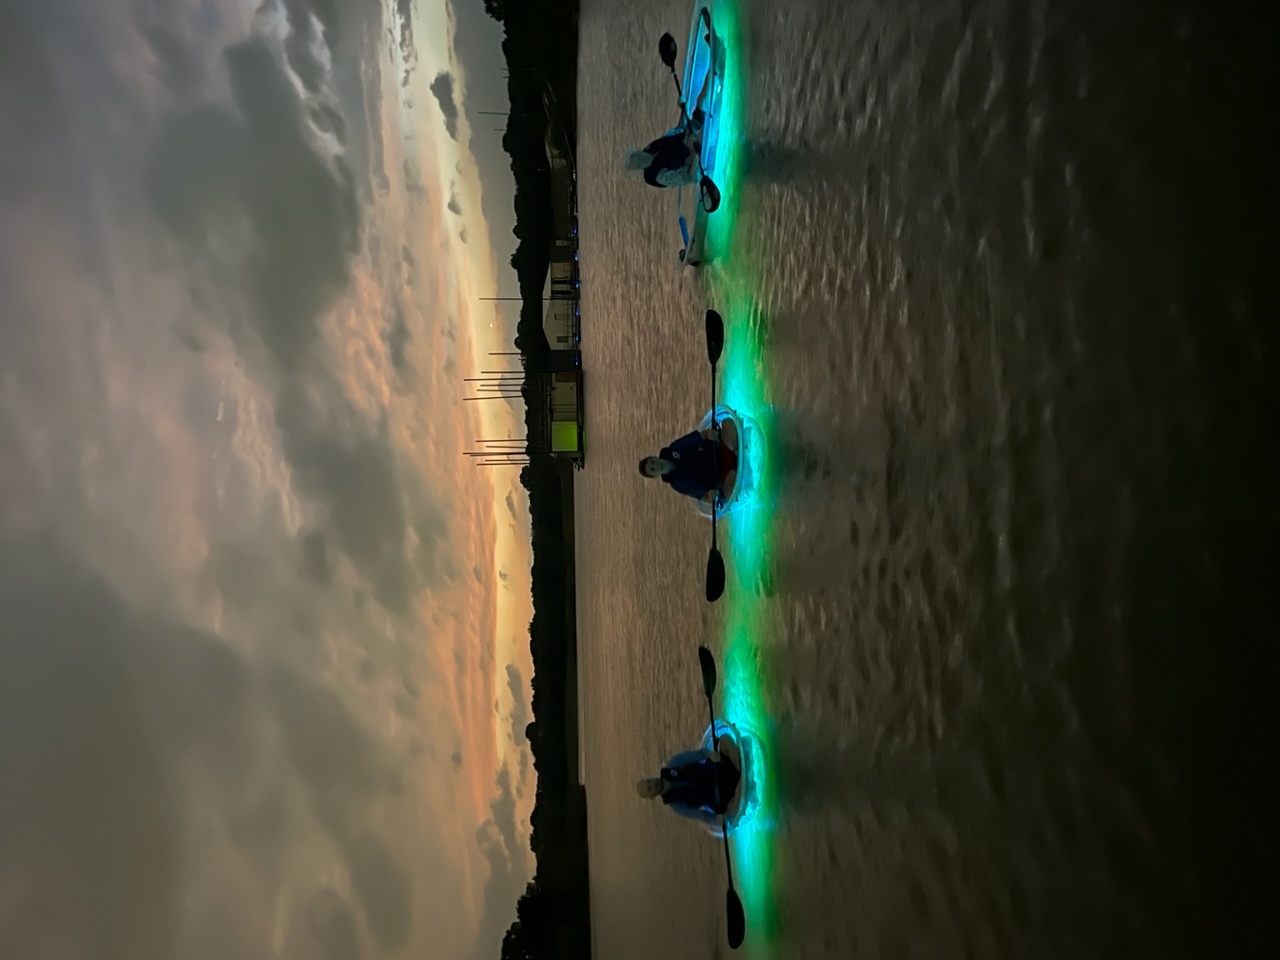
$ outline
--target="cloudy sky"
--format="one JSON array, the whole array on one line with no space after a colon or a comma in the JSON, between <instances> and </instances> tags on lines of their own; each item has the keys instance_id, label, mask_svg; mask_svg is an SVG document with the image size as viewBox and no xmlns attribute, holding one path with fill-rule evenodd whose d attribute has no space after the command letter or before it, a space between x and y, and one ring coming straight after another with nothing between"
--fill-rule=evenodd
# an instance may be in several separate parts
<instances>
[{"instance_id":1,"label":"cloudy sky","mask_svg":"<svg viewBox=\"0 0 1280 960\"><path fill-rule=\"evenodd\" d=\"M464 402L458 378L490 365L515 332L478 297L510 289L511 180L487 111L506 108L497 25L485 19L482 0L0 0L0 957L40 960L330 960L493 957L531 867L527 824L534 791L523 727L528 719L528 517L515 473L476 470L462 454L478 436L516 436L519 410Z\"/></svg>"}]
</instances>

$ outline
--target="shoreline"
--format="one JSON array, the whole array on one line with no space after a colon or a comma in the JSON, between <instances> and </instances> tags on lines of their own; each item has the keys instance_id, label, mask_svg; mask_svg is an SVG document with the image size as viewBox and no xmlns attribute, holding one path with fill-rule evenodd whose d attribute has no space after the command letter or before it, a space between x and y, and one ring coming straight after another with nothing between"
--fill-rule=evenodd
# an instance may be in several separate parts
<instances>
[{"instance_id":1,"label":"shoreline","mask_svg":"<svg viewBox=\"0 0 1280 960\"><path fill-rule=\"evenodd\" d=\"M520 481L528 493L532 544L530 648L533 662L531 720L526 730L537 778L530 844L536 861L534 876L516 905L516 918L504 937L501 955L506 960L591 957L591 939L587 844L587 801L579 764L578 673L574 552L574 464L527 450L531 461L521 470ZM550 134L565 142L571 159L576 150L577 0L486 0L486 11L504 26L503 52L509 69L508 90L511 108L503 141L515 180L516 235L520 241L510 263L517 273L522 300L515 344L523 357L526 437L534 437L538 386L553 370L552 348L545 331L543 294L550 272L557 225L566 213L556 209L548 154Z\"/></svg>"}]
</instances>

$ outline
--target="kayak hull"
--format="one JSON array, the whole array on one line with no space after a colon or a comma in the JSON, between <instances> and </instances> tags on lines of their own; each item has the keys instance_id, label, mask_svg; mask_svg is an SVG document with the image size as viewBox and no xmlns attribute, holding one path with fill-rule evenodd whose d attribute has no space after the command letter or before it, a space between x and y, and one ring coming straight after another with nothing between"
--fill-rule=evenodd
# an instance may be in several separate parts
<instances>
[{"instance_id":1,"label":"kayak hull","mask_svg":"<svg viewBox=\"0 0 1280 960\"><path fill-rule=\"evenodd\" d=\"M715 31L709 3L700 2L695 5L686 49L686 58L682 89L691 115L699 93L710 74L711 85L703 102L705 117L699 161L698 182L705 176L717 181L720 154L719 125L724 84L725 60L723 40ZM710 215L699 184L695 183L677 190L677 207L684 246L679 255L686 266L699 266L706 261L706 236Z\"/></svg>"},{"instance_id":2,"label":"kayak hull","mask_svg":"<svg viewBox=\"0 0 1280 960\"><path fill-rule=\"evenodd\" d=\"M717 719L714 725L706 728L700 743L702 749L715 749L719 737L728 737L733 747L727 754L738 766L740 774L739 786L730 802L725 816L715 824L705 824L706 831L718 838L730 835L756 819L760 806L760 782L765 762L761 740L745 726Z\"/></svg>"},{"instance_id":3,"label":"kayak hull","mask_svg":"<svg viewBox=\"0 0 1280 960\"><path fill-rule=\"evenodd\" d=\"M743 503L750 499L758 482L760 442L760 430L754 420L723 404L717 404L713 411L709 410L698 424L698 431L711 429L713 412L717 423L732 421L737 433L737 445L738 471L733 488L716 508L715 515L719 518L729 515ZM709 520L713 517L711 507L703 501L694 501L696 510Z\"/></svg>"}]
</instances>

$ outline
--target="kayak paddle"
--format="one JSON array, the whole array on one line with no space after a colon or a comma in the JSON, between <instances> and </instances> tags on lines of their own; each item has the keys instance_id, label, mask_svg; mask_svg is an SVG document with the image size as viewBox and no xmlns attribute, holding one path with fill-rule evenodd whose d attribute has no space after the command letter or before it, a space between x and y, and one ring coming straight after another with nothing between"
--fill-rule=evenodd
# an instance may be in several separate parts
<instances>
[{"instance_id":1,"label":"kayak paddle","mask_svg":"<svg viewBox=\"0 0 1280 960\"><path fill-rule=\"evenodd\" d=\"M717 545L717 517L716 504L713 499L712 506L712 544L708 556L706 573L705 594L707 602L712 603L718 600L724 592L726 576L725 564Z\"/></svg>"},{"instance_id":2,"label":"kayak paddle","mask_svg":"<svg viewBox=\"0 0 1280 960\"><path fill-rule=\"evenodd\" d=\"M727 939L731 949L739 949L745 937L745 917L743 905L733 886L730 848L726 821L724 826L723 837L728 887L726 898L727 926ZM704 692L707 698L711 721L714 747L718 750L718 739L716 732L714 711L712 695L716 685L716 668L713 656L708 648L700 645L698 649L698 656L701 669Z\"/></svg>"},{"instance_id":3,"label":"kayak paddle","mask_svg":"<svg viewBox=\"0 0 1280 960\"><path fill-rule=\"evenodd\" d=\"M659 52L661 60L670 71L676 86L680 102L682 114L686 116L683 94L678 76L675 69L675 61L678 49L675 39L668 33L664 33L659 39Z\"/></svg>"},{"instance_id":4,"label":"kayak paddle","mask_svg":"<svg viewBox=\"0 0 1280 960\"><path fill-rule=\"evenodd\" d=\"M712 543L707 562L705 592L707 602L716 602L723 593L725 586L725 564L717 544L717 495L712 501ZM708 308L705 322L708 358L711 366L711 406L712 426L719 432L719 428L716 422L716 400L715 395L716 365L723 349L724 341L723 317L716 311ZM717 446L717 460L719 455L719 450Z\"/></svg>"},{"instance_id":5,"label":"kayak paddle","mask_svg":"<svg viewBox=\"0 0 1280 960\"><path fill-rule=\"evenodd\" d=\"M711 177L703 174L699 182L700 200L704 210L708 213L713 213L719 208L721 201L721 192Z\"/></svg>"},{"instance_id":6,"label":"kayak paddle","mask_svg":"<svg viewBox=\"0 0 1280 960\"><path fill-rule=\"evenodd\" d=\"M713 368L718 362L724 348L724 324L722 316L715 309L708 309L706 313L705 322L708 358Z\"/></svg>"}]
</instances>

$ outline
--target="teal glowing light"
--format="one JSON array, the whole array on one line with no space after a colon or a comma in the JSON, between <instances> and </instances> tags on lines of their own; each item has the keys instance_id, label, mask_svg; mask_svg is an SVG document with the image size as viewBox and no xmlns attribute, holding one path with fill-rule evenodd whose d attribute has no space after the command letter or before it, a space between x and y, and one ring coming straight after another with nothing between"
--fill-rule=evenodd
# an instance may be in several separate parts
<instances>
[{"instance_id":1,"label":"teal glowing light","mask_svg":"<svg viewBox=\"0 0 1280 960\"><path fill-rule=\"evenodd\" d=\"M768 404L762 352L750 320L751 312L746 301L731 297L726 315L726 344L722 381L727 403L756 421L766 442L758 444L758 476L754 492L726 521L725 551L730 580L724 600L727 606L722 659L724 713L728 722L750 729L760 743L764 762L754 765L758 803L753 818L733 833L737 876L751 933L749 942L758 956L768 955L775 917L772 894L773 830L777 815L775 752L759 661L764 621L763 599L758 591L772 553L772 519L776 501L775 471L768 442L774 434L773 413Z\"/></svg>"},{"instance_id":2,"label":"teal glowing light","mask_svg":"<svg viewBox=\"0 0 1280 960\"><path fill-rule=\"evenodd\" d=\"M712 12L728 52L721 120L721 207L710 220L708 240L716 261L711 276L713 296L726 321L726 342L721 377L724 403L755 421L765 441L759 447L755 491L727 521L725 542L730 581L723 601L727 605L722 656L724 712L730 722L750 729L760 743L765 763L754 764L758 804L753 817L733 833L735 872L748 919L747 945L755 956L771 955L776 918L773 894L773 836L777 815L776 758L760 665L765 613L759 588L772 555L773 517L776 501L776 472L769 445L775 433L773 410L769 403L769 380L752 293L754 272L735 255L735 238L741 193L746 119L744 45L738 0L716 0Z\"/></svg>"},{"instance_id":3,"label":"teal glowing light","mask_svg":"<svg viewBox=\"0 0 1280 960\"><path fill-rule=\"evenodd\" d=\"M743 58L745 47L742 41L738 0L709 0L710 7L716 32L724 45L726 61L717 126L718 147L715 176L721 195L721 204L714 214L710 215L707 226L707 241L711 259L722 262L728 258L736 225L743 165L743 142L745 127L745 72Z\"/></svg>"},{"instance_id":4,"label":"teal glowing light","mask_svg":"<svg viewBox=\"0 0 1280 960\"><path fill-rule=\"evenodd\" d=\"M747 111L747 71L741 0L709 0L713 18L726 50L726 65L719 118L719 140L716 177L722 196L721 205L708 221L707 238L712 265L707 271L712 301L725 318L726 342L720 377L723 403L753 420L764 440L752 454L756 488L725 521L725 553L730 581L723 602L726 607L725 630L721 653L721 693L725 719L755 736L765 762L753 764L756 806L731 834L736 882L746 911L748 930L745 946L755 957L771 956L777 921L773 895L773 837L777 816L776 755L760 663L766 612L760 590L773 550L773 514L776 506L776 471L769 448L776 433L775 418L769 400L769 378L760 336L761 323L754 301L754 270L736 254L737 225L742 189Z\"/></svg>"},{"instance_id":5,"label":"teal glowing light","mask_svg":"<svg viewBox=\"0 0 1280 960\"><path fill-rule=\"evenodd\" d=\"M738 440L737 454L738 460L736 480L727 498L720 498L714 511L716 516L724 518L738 511L755 496L755 490L760 479L764 474L764 458L767 447L766 439L755 420L738 411L718 402L714 410L709 410L696 427L700 431L711 429L714 421L720 424L732 423L736 427ZM709 520L713 514L712 506L702 501L695 501L695 509Z\"/></svg>"},{"instance_id":6,"label":"teal glowing light","mask_svg":"<svg viewBox=\"0 0 1280 960\"><path fill-rule=\"evenodd\" d=\"M729 738L735 745L738 753L741 776L741 782L737 795L736 807L732 807L723 820L706 826L709 832L719 838L728 833L730 836L753 827L763 815L760 789L761 779L757 774L757 768L764 760L759 734L744 722L733 724L720 717L705 729L700 745L704 750L716 750L721 738Z\"/></svg>"}]
</instances>

